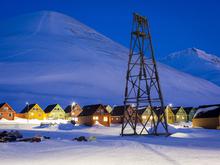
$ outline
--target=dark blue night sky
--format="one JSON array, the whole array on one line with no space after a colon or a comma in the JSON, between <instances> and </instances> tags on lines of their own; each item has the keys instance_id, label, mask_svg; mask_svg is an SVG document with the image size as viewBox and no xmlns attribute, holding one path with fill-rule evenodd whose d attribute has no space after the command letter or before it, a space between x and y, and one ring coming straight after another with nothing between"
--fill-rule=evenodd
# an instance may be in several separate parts
<instances>
[{"instance_id":1,"label":"dark blue night sky","mask_svg":"<svg viewBox=\"0 0 220 165\"><path fill-rule=\"evenodd\" d=\"M219 44L220 32L220 0L140 0L0 0L1 3L0 8L0 21L1 21L10 17L26 13L42 10L52 10L64 13L73 17L93 28L116 41L128 47L130 37L129 36L131 26L132 12L137 12L148 17L150 23L154 46L157 56L163 56L175 51L181 50L190 47L195 47L220 56L220 48Z\"/></svg>"}]
</instances>

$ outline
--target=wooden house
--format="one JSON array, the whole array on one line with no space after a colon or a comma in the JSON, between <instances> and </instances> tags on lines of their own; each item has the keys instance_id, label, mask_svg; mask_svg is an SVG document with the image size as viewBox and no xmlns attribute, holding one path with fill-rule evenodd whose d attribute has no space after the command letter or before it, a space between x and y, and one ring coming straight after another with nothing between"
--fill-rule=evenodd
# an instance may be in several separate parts
<instances>
[{"instance_id":1,"label":"wooden house","mask_svg":"<svg viewBox=\"0 0 220 165\"><path fill-rule=\"evenodd\" d=\"M175 122L175 116L172 110L172 107L171 106L167 106L165 110L167 123L170 124L176 123Z\"/></svg>"},{"instance_id":2,"label":"wooden house","mask_svg":"<svg viewBox=\"0 0 220 165\"><path fill-rule=\"evenodd\" d=\"M26 105L25 107L21 112L23 115L24 113L25 118L31 120L29 119L33 119L44 120L46 116L44 111L42 109L38 104L29 104L31 105Z\"/></svg>"},{"instance_id":3,"label":"wooden house","mask_svg":"<svg viewBox=\"0 0 220 165\"><path fill-rule=\"evenodd\" d=\"M175 115L175 120L176 118L175 122L178 123L183 122L187 122L188 120L188 116L186 112L183 107L173 107L172 110Z\"/></svg>"},{"instance_id":4,"label":"wooden house","mask_svg":"<svg viewBox=\"0 0 220 165\"><path fill-rule=\"evenodd\" d=\"M64 112L65 110L66 115L66 119L69 120L73 120L77 122L78 122L78 118L79 114L83 111L81 107L77 104L73 104L75 105L69 105L65 108Z\"/></svg>"},{"instance_id":5,"label":"wooden house","mask_svg":"<svg viewBox=\"0 0 220 165\"><path fill-rule=\"evenodd\" d=\"M84 124L90 126L94 125L95 124L100 124L104 126L110 126L111 120L111 116L110 114L105 108L102 104L97 104L93 105L89 105L85 106L82 108L83 110L78 117L78 123L80 124Z\"/></svg>"},{"instance_id":6,"label":"wooden house","mask_svg":"<svg viewBox=\"0 0 220 165\"><path fill-rule=\"evenodd\" d=\"M14 120L14 118L16 114L16 113L11 106L7 103L1 103L0 106L0 119L4 118L5 119L10 120Z\"/></svg>"},{"instance_id":7,"label":"wooden house","mask_svg":"<svg viewBox=\"0 0 220 165\"><path fill-rule=\"evenodd\" d=\"M194 114L193 122L192 120L193 127L199 127L211 129L215 129L219 128L219 121L220 109L220 105L206 105L198 107L198 108L195 115Z\"/></svg>"},{"instance_id":8,"label":"wooden house","mask_svg":"<svg viewBox=\"0 0 220 165\"><path fill-rule=\"evenodd\" d=\"M104 105L105 108L110 114L112 110L113 110L111 106L109 105Z\"/></svg>"},{"instance_id":9,"label":"wooden house","mask_svg":"<svg viewBox=\"0 0 220 165\"><path fill-rule=\"evenodd\" d=\"M114 106L111 112L111 123L114 124L121 124L123 122L124 108L125 108L124 105L120 105L122 106ZM131 115L133 111L133 108L129 105L126 106L127 112L129 112Z\"/></svg>"},{"instance_id":10,"label":"wooden house","mask_svg":"<svg viewBox=\"0 0 220 165\"><path fill-rule=\"evenodd\" d=\"M48 105L44 111L46 114L46 118L50 120L65 119L65 112L62 107L58 104L51 104L53 105Z\"/></svg>"},{"instance_id":11,"label":"wooden house","mask_svg":"<svg viewBox=\"0 0 220 165\"><path fill-rule=\"evenodd\" d=\"M143 109L138 110L138 114L140 117L142 122L144 123L153 121L154 118L154 121L157 121L158 118L155 112L153 110L153 114L152 115L151 108L152 107L148 107Z\"/></svg>"}]
</instances>

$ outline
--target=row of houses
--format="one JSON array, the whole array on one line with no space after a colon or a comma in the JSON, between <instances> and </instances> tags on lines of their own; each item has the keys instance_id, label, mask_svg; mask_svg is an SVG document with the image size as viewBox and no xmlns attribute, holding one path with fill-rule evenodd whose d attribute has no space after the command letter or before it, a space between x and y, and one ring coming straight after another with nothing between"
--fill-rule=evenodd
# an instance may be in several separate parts
<instances>
[{"instance_id":1,"label":"row of houses","mask_svg":"<svg viewBox=\"0 0 220 165\"><path fill-rule=\"evenodd\" d=\"M101 124L105 126L110 126L110 124L118 124L122 123L124 112L124 106L114 106L113 108L109 105L96 104L94 105L87 105L81 108L78 104L69 105L64 109L58 104L48 105L44 110L37 104L27 104L24 108L20 113L16 113L10 105L6 103L2 103L4 104L0 104L0 119L4 118L8 120L12 120L16 117L28 119L32 119L45 120L43 119L52 120L62 119L69 120L74 120L77 124L93 125L97 123ZM204 120L204 114L201 115L201 109L211 107L217 107L215 119L217 121L219 126L219 120L220 105L208 105L206 106L201 106L197 108L189 107L177 107L167 106L165 110L167 122L170 124L193 121L193 126L201 126ZM151 115L151 111L150 107L146 107L148 108L138 110L138 114L142 121L144 122L148 120L157 120L156 112L153 112L153 116ZM132 114L133 108L129 104L126 108L128 113ZM202 121L200 116L202 116L203 120ZM210 120L211 124L213 122Z\"/></svg>"}]
</instances>

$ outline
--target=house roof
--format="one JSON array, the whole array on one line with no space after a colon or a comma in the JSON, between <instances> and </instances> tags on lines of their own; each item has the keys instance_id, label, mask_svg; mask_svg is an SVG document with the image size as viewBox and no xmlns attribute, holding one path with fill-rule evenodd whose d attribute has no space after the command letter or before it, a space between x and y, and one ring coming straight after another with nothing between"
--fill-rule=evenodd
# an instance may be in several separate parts
<instances>
[{"instance_id":1,"label":"house roof","mask_svg":"<svg viewBox=\"0 0 220 165\"><path fill-rule=\"evenodd\" d=\"M0 108L2 108L3 105L6 104L5 102L0 104Z\"/></svg>"},{"instance_id":2,"label":"house roof","mask_svg":"<svg viewBox=\"0 0 220 165\"><path fill-rule=\"evenodd\" d=\"M211 106L207 107L208 106L197 109L197 111L194 117L195 118L212 118L219 117L220 113L220 106Z\"/></svg>"},{"instance_id":3,"label":"house roof","mask_svg":"<svg viewBox=\"0 0 220 165\"><path fill-rule=\"evenodd\" d=\"M172 107L171 109L174 114L175 116L181 107Z\"/></svg>"},{"instance_id":4,"label":"house roof","mask_svg":"<svg viewBox=\"0 0 220 165\"><path fill-rule=\"evenodd\" d=\"M101 104L95 104L93 105L87 105L82 108L83 111L81 112L79 116L88 116L93 115L100 106L104 109L106 108Z\"/></svg>"},{"instance_id":5,"label":"house roof","mask_svg":"<svg viewBox=\"0 0 220 165\"><path fill-rule=\"evenodd\" d=\"M52 105L48 105L45 109L45 111L44 109L45 113L49 113L59 104L50 104Z\"/></svg>"},{"instance_id":6,"label":"house roof","mask_svg":"<svg viewBox=\"0 0 220 165\"><path fill-rule=\"evenodd\" d=\"M63 110L67 113L70 113L72 109L73 109L77 106L80 106L77 104L73 105L75 106L69 105Z\"/></svg>"},{"instance_id":7,"label":"house roof","mask_svg":"<svg viewBox=\"0 0 220 165\"><path fill-rule=\"evenodd\" d=\"M22 113L26 113L30 111L36 104L28 104L30 105L26 105L25 108L20 112Z\"/></svg>"},{"instance_id":8,"label":"house roof","mask_svg":"<svg viewBox=\"0 0 220 165\"><path fill-rule=\"evenodd\" d=\"M123 116L124 112L124 105L120 105L122 106L114 106L112 111L111 114L113 116ZM126 105L126 108L130 107L128 106L130 105Z\"/></svg>"},{"instance_id":9,"label":"house roof","mask_svg":"<svg viewBox=\"0 0 220 165\"><path fill-rule=\"evenodd\" d=\"M183 108L188 115L190 112L193 108L194 107L183 107Z\"/></svg>"}]
</instances>

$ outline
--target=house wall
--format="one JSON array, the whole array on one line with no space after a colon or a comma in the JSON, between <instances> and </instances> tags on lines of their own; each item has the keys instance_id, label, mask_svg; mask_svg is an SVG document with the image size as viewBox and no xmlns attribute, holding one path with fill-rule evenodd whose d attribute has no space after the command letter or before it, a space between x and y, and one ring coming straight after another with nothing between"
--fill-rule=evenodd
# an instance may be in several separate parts
<instances>
[{"instance_id":1,"label":"house wall","mask_svg":"<svg viewBox=\"0 0 220 165\"><path fill-rule=\"evenodd\" d=\"M192 120L193 127L201 127L211 129L216 129L219 125L219 118L197 118Z\"/></svg>"},{"instance_id":2,"label":"house wall","mask_svg":"<svg viewBox=\"0 0 220 165\"><path fill-rule=\"evenodd\" d=\"M111 124L121 124L123 119L123 116L111 116Z\"/></svg>"},{"instance_id":3,"label":"house wall","mask_svg":"<svg viewBox=\"0 0 220 165\"><path fill-rule=\"evenodd\" d=\"M196 112L196 110L194 109L192 109L189 114L188 117L188 121L192 121L193 118Z\"/></svg>"},{"instance_id":4,"label":"house wall","mask_svg":"<svg viewBox=\"0 0 220 165\"><path fill-rule=\"evenodd\" d=\"M82 111L81 107L78 105L76 105L71 112L70 116L73 117L78 117L79 115Z\"/></svg>"},{"instance_id":5,"label":"house wall","mask_svg":"<svg viewBox=\"0 0 220 165\"><path fill-rule=\"evenodd\" d=\"M142 115L141 114L141 119L143 123L148 122L146 121L151 122L152 120L152 123L154 118L154 121L158 121L156 120L158 119L156 114L154 113L156 112L153 112L153 116L151 115L151 111L148 107Z\"/></svg>"},{"instance_id":6,"label":"house wall","mask_svg":"<svg viewBox=\"0 0 220 165\"><path fill-rule=\"evenodd\" d=\"M4 118L5 119L10 120L14 120L14 118L16 114L16 113L8 104L4 104L0 109L0 119Z\"/></svg>"},{"instance_id":7,"label":"house wall","mask_svg":"<svg viewBox=\"0 0 220 165\"><path fill-rule=\"evenodd\" d=\"M176 115L176 121L177 123L182 122L187 122L188 120L187 114L183 108L180 108L176 114L175 117Z\"/></svg>"},{"instance_id":8,"label":"house wall","mask_svg":"<svg viewBox=\"0 0 220 165\"><path fill-rule=\"evenodd\" d=\"M170 107L166 107L166 110L165 108L167 122L169 124L173 124L175 121L175 116L172 111Z\"/></svg>"}]
</instances>

